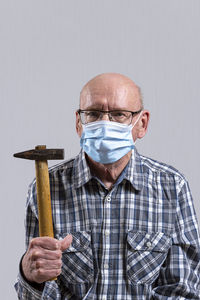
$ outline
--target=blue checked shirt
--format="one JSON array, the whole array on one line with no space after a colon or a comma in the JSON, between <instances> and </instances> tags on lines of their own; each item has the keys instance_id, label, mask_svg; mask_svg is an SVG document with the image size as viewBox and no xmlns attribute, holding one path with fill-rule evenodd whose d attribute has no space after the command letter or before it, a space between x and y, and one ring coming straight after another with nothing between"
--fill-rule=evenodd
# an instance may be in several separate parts
<instances>
[{"instance_id":1,"label":"blue checked shirt","mask_svg":"<svg viewBox=\"0 0 200 300\"><path fill-rule=\"evenodd\" d=\"M140 155L134 150L128 164L111 190L106 189L100 180L91 174L82 150L76 158L58 165L50 169L50 176L51 192L55 237L60 240L70 233L73 237L73 241L70 247L63 252L63 261L62 272L57 281L46 282L43 291L39 291L28 284L20 272L15 286L19 299L29 299L76 300L80 299L91 300L111 300L194 299L200 299L200 241L195 213L192 199L187 181L178 171L171 167ZM38 227L35 183L34 181L29 190L27 205L26 222L26 242L27 246L32 238L38 236Z\"/></svg>"}]
</instances>

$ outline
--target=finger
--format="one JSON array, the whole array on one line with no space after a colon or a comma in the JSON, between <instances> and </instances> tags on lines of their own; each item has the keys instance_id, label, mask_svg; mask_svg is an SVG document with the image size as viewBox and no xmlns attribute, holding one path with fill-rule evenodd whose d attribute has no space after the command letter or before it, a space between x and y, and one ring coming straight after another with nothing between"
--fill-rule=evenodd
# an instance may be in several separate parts
<instances>
[{"instance_id":1,"label":"finger","mask_svg":"<svg viewBox=\"0 0 200 300\"><path fill-rule=\"evenodd\" d=\"M35 271L33 273L33 280L38 283L42 283L56 277L60 275L61 271L61 269L47 270L39 269L35 269Z\"/></svg>"},{"instance_id":2,"label":"finger","mask_svg":"<svg viewBox=\"0 0 200 300\"><path fill-rule=\"evenodd\" d=\"M37 249L33 249L31 255L31 260L34 261L40 259L52 260L56 260L61 259L62 254L61 250L50 250L39 248L35 248Z\"/></svg>"},{"instance_id":3,"label":"finger","mask_svg":"<svg viewBox=\"0 0 200 300\"><path fill-rule=\"evenodd\" d=\"M63 251L67 249L70 245L72 242L72 234L71 236L70 234L66 236L63 240L59 241L60 243L60 247L61 251Z\"/></svg>"},{"instance_id":4,"label":"finger","mask_svg":"<svg viewBox=\"0 0 200 300\"><path fill-rule=\"evenodd\" d=\"M53 250L58 250L60 246L59 243L59 241L53 238L47 237L40 237L32 239L30 243L30 247L36 248L34 247L40 247L44 249Z\"/></svg>"},{"instance_id":5,"label":"finger","mask_svg":"<svg viewBox=\"0 0 200 300\"><path fill-rule=\"evenodd\" d=\"M62 265L62 261L60 260L52 260L40 259L35 262L35 269L40 270L61 270Z\"/></svg>"}]
</instances>

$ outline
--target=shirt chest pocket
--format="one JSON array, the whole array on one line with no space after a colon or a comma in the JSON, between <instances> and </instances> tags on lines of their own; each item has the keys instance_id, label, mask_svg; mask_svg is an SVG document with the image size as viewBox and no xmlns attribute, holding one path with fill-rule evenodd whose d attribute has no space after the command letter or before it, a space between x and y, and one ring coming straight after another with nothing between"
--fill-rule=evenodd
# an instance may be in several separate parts
<instances>
[{"instance_id":1,"label":"shirt chest pocket","mask_svg":"<svg viewBox=\"0 0 200 300\"><path fill-rule=\"evenodd\" d=\"M79 232L74 232L70 233L73 238L72 243L69 248L64 251L62 255L62 261L63 263L62 268L62 272L61 276L64 281L73 284L79 284L88 283L93 281L94 270L93 265L93 257L91 245L91 236L90 232L83 231ZM67 234L63 235L64 238Z\"/></svg>"},{"instance_id":2,"label":"shirt chest pocket","mask_svg":"<svg viewBox=\"0 0 200 300\"><path fill-rule=\"evenodd\" d=\"M129 231L127 237L127 275L130 280L133 284L151 284L155 281L159 274L160 269L166 258L170 247L172 243L170 237L161 232L148 233L146 232L139 232Z\"/></svg>"}]
</instances>

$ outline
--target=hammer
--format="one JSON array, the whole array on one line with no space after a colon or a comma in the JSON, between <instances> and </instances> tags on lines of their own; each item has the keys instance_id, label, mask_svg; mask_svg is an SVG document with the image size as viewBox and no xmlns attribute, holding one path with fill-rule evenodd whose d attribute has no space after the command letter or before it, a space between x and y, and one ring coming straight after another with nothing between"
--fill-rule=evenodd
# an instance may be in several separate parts
<instances>
[{"instance_id":1,"label":"hammer","mask_svg":"<svg viewBox=\"0 0 200 300\"><path fill-rule=\"evenodd\" d=\"M22 152L14 154L14 157L26 159L35 160L36 177L37 199L38 210L39 228L39 233L40 237L46 236L50 237L54 237L53 227L51 203L50 188L48 166L47 160L58 159L64 159L64 149L46 149L46 145L40 145L35 147L35 149Z\"/></svg>"}]
</instances>

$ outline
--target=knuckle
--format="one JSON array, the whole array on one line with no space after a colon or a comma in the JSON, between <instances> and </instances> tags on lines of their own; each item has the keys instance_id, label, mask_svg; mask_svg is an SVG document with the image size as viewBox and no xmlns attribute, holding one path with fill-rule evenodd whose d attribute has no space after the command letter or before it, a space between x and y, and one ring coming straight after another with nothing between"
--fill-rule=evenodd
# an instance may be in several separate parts
<instances>
[{"instance_id":1,"label":"knuckle","mask_svg":"<svg viewBox=\"0 0 200 300\"><path fill-rule=\"evenodd\" d=\"M57 259L61 259L62 255L62 251L60 250L59 250L55 252L55 258Z\"/></svg>"},{"instance_id":2,"label":"knuckle","mask_svg":"<svg viewBox=\"0 0 200 300\"><path fill-rule=\"evenodd\" d=\"M55 276L59 276L61 273L61 269L57 269L55 273L56 273Z\"/></svg>"},{"instance_id":3,"label":"knuckle","mask_svg":"<svg viewBox=\"0 0 200 300\"><path fill-rule=\"evenodd\" d=\"M42 266L42 262L40 260L36 261L36 265L35 263L36 269L40 270Z\"/></svg>"},{"instance_id":4,"label":"knuckle","mask_svg":"<svg viewBox=\"0 0 200 300\"><path fill-rule=\"evenodd\" d=\"M30 241L29 246L29 248L33 248L35 243L35 238L34 238Z\"/></svg>"},{"instance_id":5,"label":"knuckle","mask_svg":"<svg viewBox=\"0 0 200 300\"><path fill-rule=\"evenodd\" d=\"M37 242L38 238L37 237L32 239L31 240L29 244L31 246L35 246L35 245Z\"/></svg>"},{"instance_id":6,"label":"knuckle","mask_svg":"<svg viewBox=\"0 0 200 300\"><path fill-rule=\"evenodd\" d=\"M39 277L43 277L44 275L44 270L42 268L38 268L37 271L37 276Z\"/></svg>"},{"instance_id":7,"label":"knuckle","mask_svg":"<svg viewBox=\"0 0 200 300\"><path fill-rule=\"evenodd\" d=\"M40 254L41 253L37 250L33 250L31 256L33 261L34 260L35 260L39 258Z\"/></svg>"}]
</instances>

